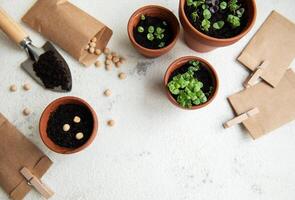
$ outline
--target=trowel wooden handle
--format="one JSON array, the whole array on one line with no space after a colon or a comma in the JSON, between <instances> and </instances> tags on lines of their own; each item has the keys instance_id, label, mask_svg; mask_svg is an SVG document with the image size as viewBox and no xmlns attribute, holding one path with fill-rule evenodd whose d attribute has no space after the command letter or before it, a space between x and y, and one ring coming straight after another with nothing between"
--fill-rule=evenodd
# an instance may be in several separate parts
<instances>
[{"instance_id":1,"label":"trowel wooden handle","mask_svg":"<svg viewBox=\"0 0 295 200\"><path fill-rule=\"evenodd\" d=\"M19 43L28 36L23 30L20 26L20 25L15 22L1 7L0 9L0 27L7 36L17 44L21 44Z\"/></svg>"}]
</instances>

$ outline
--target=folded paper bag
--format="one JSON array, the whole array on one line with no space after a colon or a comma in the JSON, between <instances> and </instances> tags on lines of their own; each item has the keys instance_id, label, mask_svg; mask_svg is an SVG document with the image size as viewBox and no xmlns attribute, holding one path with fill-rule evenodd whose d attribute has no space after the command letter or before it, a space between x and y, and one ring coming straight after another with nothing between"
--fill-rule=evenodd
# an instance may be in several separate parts
<instances>
[{"instance_id":1,"label":"folded paper bag","mask_svg":"<svg viewBox=\"0 0 295 200\"><path fill-rule=\"evenodd\" d=\"M0 134L1 138L0 143L0 185L4 190L10 197L12 199L16 200L20 200L24 198L26 194L30 191L32 187L28 184L28 180L22 175L21 170L24 168L28 169L36 178L41 178L52 164L52 161L45 155L31 142L19 131L0 113Z\"/></svg>"},{"instance_id":2,"label":"folded paper bag","mask_svg":"<svg viewBox=\"0 0 295 200\"><path fill-rule=\"evenodd\" d=\"M98 55L88 53L85 48L89 42L93 37L97 37L96 48L103 49L106 47L112 35L112 30L102 23L82 10L65 0L38 0L23 17L22 20L32 28L47 38L55 43L84 65L90 65L94 63L98 56Z\"/></svg>"}]
</instances>

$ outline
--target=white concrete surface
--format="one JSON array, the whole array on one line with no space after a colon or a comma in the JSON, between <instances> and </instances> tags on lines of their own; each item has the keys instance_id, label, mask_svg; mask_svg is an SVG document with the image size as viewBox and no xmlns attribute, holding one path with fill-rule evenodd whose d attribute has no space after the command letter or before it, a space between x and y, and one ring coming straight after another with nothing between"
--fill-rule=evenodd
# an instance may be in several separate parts
<instances>
[{"instance_id":1,"label":"white concrete surface","mask_svg":"<svg viewBox=\"0 0 295 200\"><path fill-rule=\"evenodd\" d=\"M109 46L127 57L129 62L121 69L129 74L127 80L121 82L117 77L117 71L107 72L102 69L84 68L66 53L61 51L70 65L74 83L72 92L68 94L84 98L95 108L100 120L99 134L92 146L80 153L66 156L53 153L42 143L38 134L38 121L43 108L53 100L64 95L44 90L32 81L30 77L20 69L19 65L27 55L0 33L0 73L1 77L0 88L0 111L4 114L31 140L35 143L55 162L43 179L56 193L52 200L194 200L198 199L207 200L295 200L295 122L291 123L256 141L252 140L243 128L237 126L227 130L222 129L222 123L234 115L227 101L226 97L242 89L242 82L248 75L247 69L234 60L271 11L275 9L295 22L295 4L293 0L257 0L258 8L258 16L255 26L247 36L234 45L204 54L194 52L187 47L181 38L170 53L158 59L145 59L134 50L129 41L126 31L127 21L134 10L146 4L158 4L170 8L177 15L178 0L122 0L118 1L70 0L76 5L107 24L115 31ZM172 61L183 55L196 55L204 58L214 65L220 77L220 91L215 101L208 108L190 112L181 110L175 107L166 99L162 84L162 78L167 67ZM0 0L0 5L17 21L36 0ZM44 38L24 25L26 30L37 45L42 45ZM33 110L33 114L28 117L22 116L21 111L26 106ZM116 125L113 129L106 126L106 120L111 118L116 119ZM25 198L29 200L41 199L37 192L33 191ZM21 85L26 82L32 83L32 90L28 92L22 90ZM106 88L110 88L114 95L106 99L102 94ZM8 89L14 82L20 89L15 93L10 93ZM0 188L0 200L8 198ZM28 130L30 125L34 126L33 130Z\"/></svg>"}]
</instances>

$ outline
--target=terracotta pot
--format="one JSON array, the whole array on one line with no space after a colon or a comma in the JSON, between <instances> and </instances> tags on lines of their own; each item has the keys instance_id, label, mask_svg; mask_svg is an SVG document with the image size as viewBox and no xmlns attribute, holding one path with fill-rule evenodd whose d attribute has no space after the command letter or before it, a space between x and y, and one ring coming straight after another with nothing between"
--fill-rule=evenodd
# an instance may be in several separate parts
<instances>
[{"instance_id":1,"label":"terracotta pot","mask_svg":"<svg viewBox=\"0 0 295 200\"><path fill-rule=\"evenodd\" d=\"M179 3L179 15L180 21L184 29L184 39L187 45L192 49L198 52L207 52L219 47L227 46L233 44L238 41L250 31L254 24L256 17L257 12L256 9L256 5L255 0L245 0L246 3L248 8L246 11L249 17L248 22L246 26L242 32L238 35L230 38L222 39L211 37L199 31L191 24L186 15L184 9L186 1L187 0L180 0Z\"/></svg>"},{"instance_id":2,"label":"terracotta pot","mask_svg":"<svg viewBox=\"0 0 295 200\"><path fill-rule=\"evenodd\" d=\"M176 106L183 109L188 110L194 110L202 108L206 106L212 102L216 96L219 88L219 82L217 74L212 65L205 60L199 57L191 56L185 56L187 57L182 57L174 61L168 68L165 74L164 79L164 84L166 91L168 99ZM196 60L201 62L205 64L210 73L214 83L213 88L214 86L214 90L210 98L208 98L208 101L202 104L193 106L190 108L185 108L179 105L179 104L172 95L167 87L169 79L174 71L179 68L180 68L190 60Z\"/></svg>"},{"instance_id":3,"label":"terracotta pot","mask_svg":"<svg viewBox=\"0 0 295 200\"><path fill-rule=\"evenodd\" d=\"M43 142L48 148L57 153L66 154L70 154L78 152L84 149L90 145L93 141L97 134L98 128L98 120L95 112L89 104L85 101L79 98L75 97L67 96L68 97L63 97L56 100L49 104L43 112L41 116L39 124L39 128L40 136ZM51 113L57 109L60 105L65 104L75 104L82 105L88 108L92 114L93 120L93 130L91 135L87 142L81 146L77 148L67 148L57 145L48 137L47 132L47 126L49 118Z\"/></svg>"},{"instance_id":4,"label":"terracotta pot","mask_svg":"<svg viewBox=\"0 0 295 200\"><path fill-rule=\"evenodd\" d=\"M175 15L169 10L163 7L155 5L149 5L141 8L135 11L129 20L127 29L129 38L132 44L138 52L145 56L149 58L158 57L170 51L174 46L175 45L178 38L179 37L180 27L179 23ZM160 49L149 49L145 47L144 47L137 43L134 37L133 31L139 22L142 14L149 16L158 17L164 20L170 25L173 32L173 39L170 43L170 44Z\"/></svg>"}]
</instances>

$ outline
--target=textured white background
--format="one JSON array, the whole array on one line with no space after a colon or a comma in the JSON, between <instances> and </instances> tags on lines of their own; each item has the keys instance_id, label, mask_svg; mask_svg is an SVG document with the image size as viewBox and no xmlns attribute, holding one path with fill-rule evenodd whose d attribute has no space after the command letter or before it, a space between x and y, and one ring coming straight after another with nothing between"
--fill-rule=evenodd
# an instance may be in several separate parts
<instances>
[{"instance_id":1,"label":"textured white background","mask_svg":"<svg viewBox=\"0 0 295 200\"><path fill-rule=\"evenodd\" d=\"M73 77L73 91L67 95L74 95L86 99L96 110L100 120L99 135L89 148L78 154L65 156L56 154L47 149L40 139L37 127L40 115L45 106L53 100L64 95L44 90L36 84L18 66L27 57L24 52L0 34L0 73L1 77L0 88L0 111L10 120L31 140L35 143L55 162L43 179L56 193L52 199L59 200L182 200L227 200L231 199L248 200L295 200L295 122L291 123L256 141L252 140L243 128L237 126L224 131L221 123L234 116L228 103L226 97L242 89L242 82L248 75L247 69L234 60L271 11L275 9L295 22L295 2L291 0L257 0L258 16L254 27L249 34L236 44L204 54L200 54L188 49L181 38L171 52L157 59L145 59L132 48L126 33L126 28L129 17L135 9L147 4L159 4L171 9L177 16L178 0L140 0L136 1L126 0L115 1L89 0L72 0L71 2L107 24L115 31L109 46L127 57L129 62L121 69L129 74L127 80L121 82L117 77L117 71L107 72L102 69L84 68L63 51L61 52L69 63ZM201 110L189 112L176 108L166 99L162 84L162 78L167 67L172 61L184 55L196 55L207 59L217 70L220 80L220 91L215 101L209 106ZM0 0L0 4L17 22L35 0ZM20 89L15 94L8 91L9 85L14 83L20 87L25 82L31 83L33 89L27 93ZM46 40L24 25L25 29L37 45L41 46ZM24 117L21 113L25 105L33 110L32 116ZM113 117L117 123L114 128L107 127L105 121ZM103 97L102 92L109 87L114 95L109 98ZM26 199L28 200L41 198L36 192L32 190ZM0 188L0 200L8 198ZM27 128L33 124L33 131Z\"/></svg>"}]
</instances>

